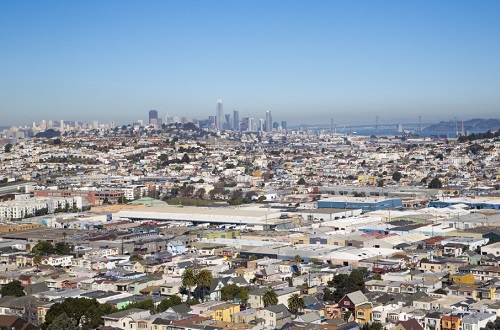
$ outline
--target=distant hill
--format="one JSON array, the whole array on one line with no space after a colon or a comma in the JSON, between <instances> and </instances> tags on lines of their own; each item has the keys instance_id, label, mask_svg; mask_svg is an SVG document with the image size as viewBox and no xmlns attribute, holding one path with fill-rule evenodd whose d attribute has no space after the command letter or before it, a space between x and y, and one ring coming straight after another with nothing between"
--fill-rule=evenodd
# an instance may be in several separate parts
<instances>
[{"instance_id":1,"label":"distant hill","mask_svg":"<svg viewBox=\"0 0 500 330\"><path fill-rule=\"evenodd\" d=\"M51 129L49 129L43 132L40 132L35 135L36 138L49 138L59 137L61 133L58 131Z\"/></svg>"},{"instance_id":2,"label":"distant hill","mask_svg":"<svg viewBox=\"0 0 500 330\"><path fill-rule=\"evenodd\" d=\"M477 118L475 119L471 119L463 122L465 132L466 131L483 131L485 132L489 130L492 131L496 131L500 129L500 120L496 119L481 119ZM462 128L462 122L450 120L451 121L442 121L436 124L431 125L423 129L426 131L453 131L456 129L461 132Z\"/></svg>"}]
</instances>

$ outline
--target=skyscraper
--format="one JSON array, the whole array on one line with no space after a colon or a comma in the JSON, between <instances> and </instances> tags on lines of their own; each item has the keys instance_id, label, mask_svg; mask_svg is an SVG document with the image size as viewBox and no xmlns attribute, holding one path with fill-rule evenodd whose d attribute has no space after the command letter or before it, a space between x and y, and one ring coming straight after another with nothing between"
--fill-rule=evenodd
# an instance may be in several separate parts
<instances>
[{"instance_id":1,"label":"skyscraper","mask_svg":"<svg viewBox=\"0 0 500 330\"><path fill-rule=\"evenodd\" d=\"M233 110L233 130L238 131L239 131L239 112L237 110Z\"/></svg>"},{"instance_id":2,"label":"skyscraper","mask_svg":"<svg viewBox=\"0 0 500 330\"><path fill-rule=\"evenodd\" d=\"M149 125L157 125L158 114L157 110L150 110L149 113Z\"/></svg>"},{"instance_id":3,"label":"skyscraper","mask_svg":"<svg viewBox=\"0 0 500 330\"><path fill-rule=\"evenodd\" d=\"M217 100L216 111L216 130L220 131L223 130L224 116L222 100L220 99Z\"/></svg>"},{"instance_id":4,"label":"skyscraper","mask_svg":"<svg viewBox=\"0 0 500 330\"><path fill-rule=\"evenodd\" d=\"M271 111L267 111L266 114L266 118L265 123L266 131L270 132L271 130L272 132L272 124L273 126Z\"/></svg>"}]
</instances>

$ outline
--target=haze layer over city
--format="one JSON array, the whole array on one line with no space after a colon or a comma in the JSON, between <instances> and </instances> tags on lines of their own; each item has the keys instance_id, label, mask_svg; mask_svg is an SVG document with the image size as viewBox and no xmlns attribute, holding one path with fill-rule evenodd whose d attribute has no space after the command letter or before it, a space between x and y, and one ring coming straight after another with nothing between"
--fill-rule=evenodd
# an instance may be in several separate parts
<instances>
[{"instance_id":1,"label":"haze layer over city","mask_svg":"<svg viewBox=\"0 0 500 330\"><path fill-rule=\"evenodd\" d=\"M417 123L420 115L426 124L444 120L480 118L497 118L500 103L499 24L496 14L500 10L498 1L439 1L398 2L388 1L271 1L234 2L230 1L194 1L188 2L152 1L145 4L131 1L113 2L88 1L79 3L56 2L12 2L0 3L1 52L0 105L3 126L24 125L43 120L61 120L113 122L121 125L136 122L145 111L156 108L163 118L168 112L172 117L206 118L214 113L215 99L224 99L226 114L236 109L243 116L259 118L268 111L292 125L325 123L333 119L337 125L372 124L378 116L380 123Z\"/></svg>"}]
</instances>

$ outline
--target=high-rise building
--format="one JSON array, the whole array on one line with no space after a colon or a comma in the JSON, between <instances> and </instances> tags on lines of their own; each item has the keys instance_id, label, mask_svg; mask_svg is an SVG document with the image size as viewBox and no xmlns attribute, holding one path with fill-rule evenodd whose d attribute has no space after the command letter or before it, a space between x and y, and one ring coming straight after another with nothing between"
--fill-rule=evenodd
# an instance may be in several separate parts
<instances>
[{"instance_id":1,"label":"high-rise building","mask_svg":"<svg viewBox=\"0 0 500 330\"><path fill-rule=\"evenodd\" d=\"M239 112L237 110L233 110L233 124L232 126L233 130L239 131Z\"/></svg>"},{"instance_id":2,"label":"high-rise building","mask_svg":"<svg viewBox=\"0 0 500 330\"><path fill-rule=\"evenodd\" d=\"M155 125L156 127L157 123L158 115L158 111L156 110L150 110L149 113L149 125Z\"/></svg>"},{"instance_id":3,"label":"high-rise building","mask_svg":"<svg viewBox=\"0 0 500 330\"><path fill-rule=\"evenodd\" d=\"M263 131L265 131L266 125L265 121L263 120L265 119L260 118L259 121L259 128L258 130L262 132Z\"/></svg>"},{"instance_id":4,"label":"high-rise building","mask_svg":"<svg viewBox=\"0 0 500 330\"><path fill-rule=\"evenodd\" d=\"M251 132L254 131L255 131L255 127L254 118L248 118L248 126L247 131Z\"/></svg>"},{"instance_id":5,"label":"high-rise building","mask_svg":"<svg viewBox=\"0 0 500 330\"><path fill-rule=\"evenodd\" d=\"M225 114L225 121L224 125L225 127L223 128L230 130L228 129L232 129L232 127L231 114Z\"/></svg>"},{"instance_id":6,"label":"high-rise building","mask_svg":"<svg viewBox=\"0 0 500 330\"><path fill-rule=\"evenodd\" d=\"M266 131L268 131L268 132L272 131L272 123L273 125L271 111L267 111L266 114L266 118L265 123Z\"/></svg>"},{"instance_id":7,"label":"high-rise building","mask_svg":"<svg viewBox=\"0 0 500 330\"><path fill-rule=\"evenodd\" d=\"M287 128L287 121L281 121L281 126L283 130L286 130Z\"/></svg>"},{"instance_id":8,"label":"high-rise building","mask_svg":"<svg viewBox=\"0 0 500 330\"><path fill-rule=\"evenodd\" d=\"M221 98L217 100L216 111L216 130L220 131L223 130L224 118L223 106Z\"/></svg>"}]
</instances>

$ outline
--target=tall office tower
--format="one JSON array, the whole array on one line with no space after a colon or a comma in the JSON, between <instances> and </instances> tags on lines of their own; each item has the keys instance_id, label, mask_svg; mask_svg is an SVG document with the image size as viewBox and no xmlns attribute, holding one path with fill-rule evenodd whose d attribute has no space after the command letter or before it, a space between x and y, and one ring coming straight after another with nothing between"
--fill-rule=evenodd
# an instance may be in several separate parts
<instances>
[{"instance_id":1,"label":"tall office tower","mask_svg":"<svg viewBox=\"0 0 500 330\"><path fill-rule=\"evenodd\" d=\"M62 120L60 120L60 132L64 132L64 121Z\"/></svg>"},{"instance_id":2,"label":"tall office tower","mask_svg":"<svg viewBox=\"0 0 500 330\"><path fill-rule=\"evenodd\" d=\"M45 120L42 120L40 126L40 127L42 130L46 130L47 129L47 125Z\"/></svg>"},{"instance_id":3,"label":"tall office tower","mask_svg":"<svg viewBox=\"0 0 500 330\"><path fill-rule=\"evenodd\" d=\"M259 119L259 128L258 130L262 132L266 130L266 127L264 119L260 118L262 119Z\"/></svg>"},{"instance_id":4,"label":"tall office tower","mask_svg":"<svg viewBox=\"0 0 500 330\"><path fill-rule=\"evenodd\" d=\"M96 120L94 120L93 123L93 129L98 129L99 127L98 121Z\"/></svg>"},{"instance_id":5,"label":"tall office tower","mask_svg":"<svg viewBox=\"0 0 500 330\"><path fill-rule=\"evenodd\" d=\"M248 132L255 131L254 124L254 118L248 118L248 126L247 130L250 131Z\"/></svg>"},{"instance_id":6,"label":"tall office tower","mask_svg":"<svg viewBox=\"0 0 500 330\"><path fill-rule=\"evenodd\" d=\"M272 118L271 111L267 111L266 114L266 118L265 123L266 131L270 132L271 130L272 132Z\"/></svg>"},{"instance_id":7,"label":"tall office tower","mask_svg":"<svg viewBox=\"0 0 500 330\"><path fill-rule=\"evenodd\" d=\"M150 110L149 113L149 125L157 125L158 114L157 110Z\"/></svg>"},{"instance_id":8,"label":"tall office tower","mask_svg":"<svg viewBox=\"0 0 500 330\"><path fill-rule=\"evenodd\" d=\"M233 110L233 130L239 131L239 112L237 110Z\"/></svg>"},{"instance_id":9,"label":"tall office tower","mask_svg":"<svg viewBox=\"0 0 500 330\"><path fill-rule=\"evenodd\" d=\"M225 129L232 129L232 125L231 114L225 114L224 130Z\"/></svg>"},{"instance_id":10,"label":"tall office tower","mask_svg":"<svg viewBox=\"0 0 500 330\"><path fill-rule=\"evenodd\" d=\"M47 124L47 128L50 129L54 128L53 127L53 121L51 120L49 120Z\"/></svg>"},{"instance_id":11,"label":"tall office tower","mask_svg":"<svg viewBox=\"0 0 500 330\"><path fill-rule=\"evenodd\" d=\"M286 130L287 128L287 121L281 121L281 126L283 130Z\"/></svg>"},{"instance_id":12,"label":"tall office tower","mask_svg":"<svg viewBox=\"0 0 500 330\"><path fill-rule=\"evenodd\" d=\"M223 130L224 116L222 100L220 99L217 100L216 111L216 130L220 130L219 131Z\"/></svg>"},{"instance_id":13,"label":"tall office tower","mask_svg":"<svg viewBox=\"0 0 500 330\"><path fill-rule=\"evenodd\" d=\"M164 122L167 126L169 124L170 120L170 118L168 112L167 113L165 117L165 122Z\"/></svg>"},{"instance_id":14,"label":"tall office tower","mask_svg":"<svg viewBox=\"0 0 500 330\"><path fill-rule=\"evenodd\" d=\"M109 126L110 124L110 129L114 129L116 126L115 127L115 122L114 121L110 121L110 122Z\"/></svg>"}]
</instances>

